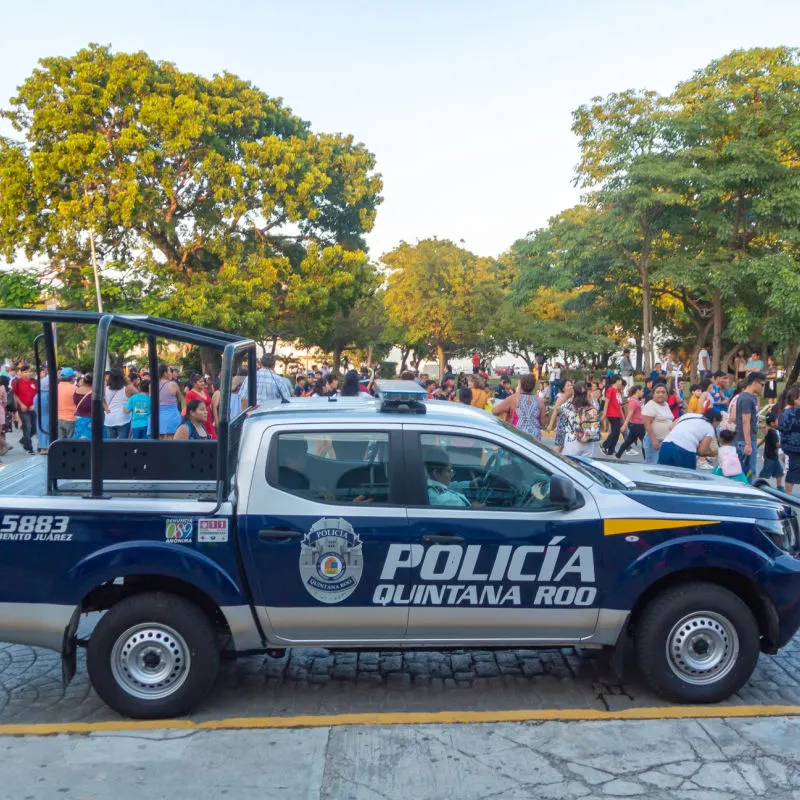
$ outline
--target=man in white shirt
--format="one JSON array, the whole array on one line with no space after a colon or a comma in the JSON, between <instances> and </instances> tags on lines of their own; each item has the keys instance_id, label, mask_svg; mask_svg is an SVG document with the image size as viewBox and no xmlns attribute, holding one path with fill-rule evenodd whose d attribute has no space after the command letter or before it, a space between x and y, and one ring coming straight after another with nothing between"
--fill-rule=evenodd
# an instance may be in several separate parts
<instances>
[{"instance_id":1,"label":"man in white shirt","mask_svg":"<svg viewBox=\"0 0 800 800\"><path fill-rule=\"evenodd\" d=\"M697 368L700 380L705 380L711 378L711 357L705 345L704 344L698 355L698 361Z\"/></svg>"},{"instance_id":2,"label":"man in white shirt","mask_svg":"<svg viewBox=\"0 0 800 800\"><path fill-rule=\"evenodd\" d=\"M268 403L284 402L288 403L292 393L291 385L287 379L276 374L274 370L276 360L274 355L266 354L260 359L261 367L256 374L256 380L257 388L256 392L258 405L264 405ZM248 388L250 376L244 378L238 393L243 411L248 407Z\"/></svg>"}]
</instances>

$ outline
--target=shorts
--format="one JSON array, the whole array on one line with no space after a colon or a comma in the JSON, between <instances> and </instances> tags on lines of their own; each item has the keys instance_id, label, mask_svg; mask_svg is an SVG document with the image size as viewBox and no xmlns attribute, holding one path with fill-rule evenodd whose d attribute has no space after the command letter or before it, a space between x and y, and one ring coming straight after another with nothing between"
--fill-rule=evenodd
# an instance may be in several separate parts
<instances>
[{"instance_id":1,"label":"shorts","mask_svg":"<svg viewBox=\"0 0 800 800\"><path fill-rule=\"evenodd\" d=\"M759 475L759 478L769 479L772 478L782 478L784 475L784 470L779 460L775 459L764 459L762 469Z\"/></svg>"},{"instance_id":2,"label":"shorts","mask_svg":"<svg viewBox=\"0 0 800 800\"><path fill-rule=\"evenodd\" d=\"M793 485L800 484L800 453L787 453L786 482Z\"/></svg>"},{"instance_id":3,"label":"shorts","mask_svg":"<svg viewBox=\"0 0 800 800\"><path fill-rule=\"evenodd\" d=\"M159 435L173 435L182 421L181 415L177 405L159 405Z\"/></svg>"}]
</instances>

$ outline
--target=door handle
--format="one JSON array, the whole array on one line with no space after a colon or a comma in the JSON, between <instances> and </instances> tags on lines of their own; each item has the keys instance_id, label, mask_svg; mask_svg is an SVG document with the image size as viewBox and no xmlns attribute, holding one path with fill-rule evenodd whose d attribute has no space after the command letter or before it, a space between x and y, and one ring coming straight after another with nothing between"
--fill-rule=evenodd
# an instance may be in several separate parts
<instances>
[{"instance_id":1,"label":"door handle","mask_svg":"<svg viewBox=\"0 0 800 800\"><path fill-rule=\"evenodd\" d=\"M425 544L458 544L464 542L464 537L450 534L428 534L421 537L420 541Z\"/></svg>"},{"instance_id":2,"label":"door handle","mask_svg":"<svg viewBox=\"0 0 800 800\"><path fill-rule=\"evenodd\" d=\"M262 529L258 531L258 538L266 541L295 540L302 538L303 533L299 531L294 531L287 529Z\"/></svg>"}]
</instances>

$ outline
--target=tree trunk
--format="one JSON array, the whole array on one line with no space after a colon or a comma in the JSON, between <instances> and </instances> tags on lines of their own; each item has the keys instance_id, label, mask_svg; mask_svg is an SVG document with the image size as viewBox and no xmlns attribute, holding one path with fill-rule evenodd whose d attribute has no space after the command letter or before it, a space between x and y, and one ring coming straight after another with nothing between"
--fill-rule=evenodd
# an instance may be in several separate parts
<instances>
[{"instance_id":1,"label":"tree trunk","mask_svg":"<svg viewBox=\"0 0 800 800\"><path fill-rule=\"evenodd\" d=\"M210 348L204 347L200 347L200 353L201 369L204 375L209 375L214 380L217 376L220 370L219 354Z\"/></svg>"},{"instance_id":2,"label":"tree trunk","mask_svg":"<svg viewBox=\"0 0 800 800\"><path fill-rule=\"evenodd\" d=\"M712 342L712 371L718 371L720 368L722 340L722 325L723 321L721 289L714 287L712 297L712 321L713 325Z\"/></svg>"},{"instance_id":3,"label":"tree trunk","mask_svg":"<svg viewBox=\"0 0 800 800\"><path fill-rule=\"evenodd\" d=\"M652 369L653 361L653 337L652 314L652 291L649 274L649 262L651 251L651 240L650 223L645 217L641 224L643 237L641 254L639 260L638 269L642 286L642 359L644 371L648 372Z\"/></svg>"},{"instance_id":4,"label":"tree trunk","mask_svg":"<svg viewBox=\"0 0 800 800\"><path fill-rule=\"evenodd\" d=\"M792 366L786 377L786 388L790 388L797 382L800 371L800 351L796 351L797 353Z\"/></svg>"},{"instance_id":5,"label":"tree trunk","mask_svg":"<svg viewBox=\"0 0 800 800\"><path fill-rule=\"evenodd\" d=\"M443 344L437 340L436 345L437 359L439 363L440 375L441 376L445 375L446 363L446 356Z\"/></svg>"},{"instance_id":6,"label":"tree trunk","mask_svg":"<svg viewBox=\"0 0 800 800\"><path fill-rule=\"evenodd\" d=\"M368 368L372 363L373 359L373 347L371 344L368 348L367 357L367 364Z\"/></svg>"},{"instance_id":7,"label":"tree trunk","mask_svg":"<svg viewBox=\"0 0 800 800\"><path fill-rule=\"evenodd\" d=\"M333 351L333 359L332 370L334 374L338 373L340 369L341 362L342 350L341 346L335 345Z\"/></svg>"},{"instance_id":8,"label":"tree trunk","mask_svg":"<svg viewBox=\"0 0 800 800\"><path fill-rule=\"evenodd\" d=\"M643 337L640 336L637 340L636 345L636 353L635 372L638 374L643 372L643 355L642 351L643 343Z\"/></svg>"},{"instance_id":9,"label":"tree trunk","mask_svg":"<svg viewBox=\"0 0 800 800\"><path fill-rule=\"evenodd\" d=\"M409 355L411 351L411 348L400 347L400 351L401 355L401 360L399 370L400 374L401 373L406 370L406 366Z\"/></svg>"},{"instance_id":10,"label":"tree trunk","mask_svg":"<svg viewBox=\"0 0 800 800\"><path fill-rule=\"evenodd\" d=\"M276 352L278 337L279 336L275 335L271 337L271 353L274 355Z\"/></svg>"},{"instance_id":11,"label":"tree trunk","mask_svg":"<svg viewBox=\"0 0 800 800\"><path fill-rule=\"evenodd\" d=\"M701 319L693 319L697 331L697 335L691 353L690 369L691 381L696 375L699 380L699 353L705 344L708 335L712 325L713 320L709 319L703 326Z\"/></svg>"},{"instance_id":12,"label":"tree trunk","mask_svg":"<svg viewBox=\"0 0 800 800\"><path fill-rule=\"evenodd\" d=\"M727 371L730 365L731 360L739 348L739 345L735 345L724 354L721 360L720 370Z\"/></svg>"}]
</instances>

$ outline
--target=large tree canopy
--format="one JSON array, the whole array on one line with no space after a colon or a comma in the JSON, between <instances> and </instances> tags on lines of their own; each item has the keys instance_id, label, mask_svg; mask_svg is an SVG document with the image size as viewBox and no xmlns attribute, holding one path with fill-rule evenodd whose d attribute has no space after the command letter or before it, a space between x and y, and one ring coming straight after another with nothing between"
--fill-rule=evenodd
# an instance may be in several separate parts
<instances>
[{"instance_id":1,"label":"large tree canopy","mask_svg":"<svg viewBox=\"0 0 800 800\"><path fill-rule=\"evenodd\" d=\"M488 330L502 297L496 262L488 258L481 258L447 240L425 239L412 246L404 241L393 251L383 256L383 262L390 271L385 299L389 321L403 332L403 343L428 347L436 352L443 373L447 354L464 354L472 349L489 350Z\"/></svg>"},{"instance_id":2,"label":"large tree canopy","mask_svg":"<svg viewBox=\"0 0 800 800\"><path fill-rule=\"evenodd\" d=\"M142 302L146 310L263 338L265 329L285 336L297 334L312 313L316 324L352 308L371 281L362 237L373 225L381 184L373 155L349 136L316 133L281 102L230 73L207 78L178 70L173 64L151 60L145 53L113 53L109 48L93 45L71 57L46 58L25 82L4 115L11 120L22 141L0 140L0 253L10 261L20 249L28 256L87 263L87 235L92 232L104 264L135 265L147 286Z\"/></svg>"}]
</instances>

